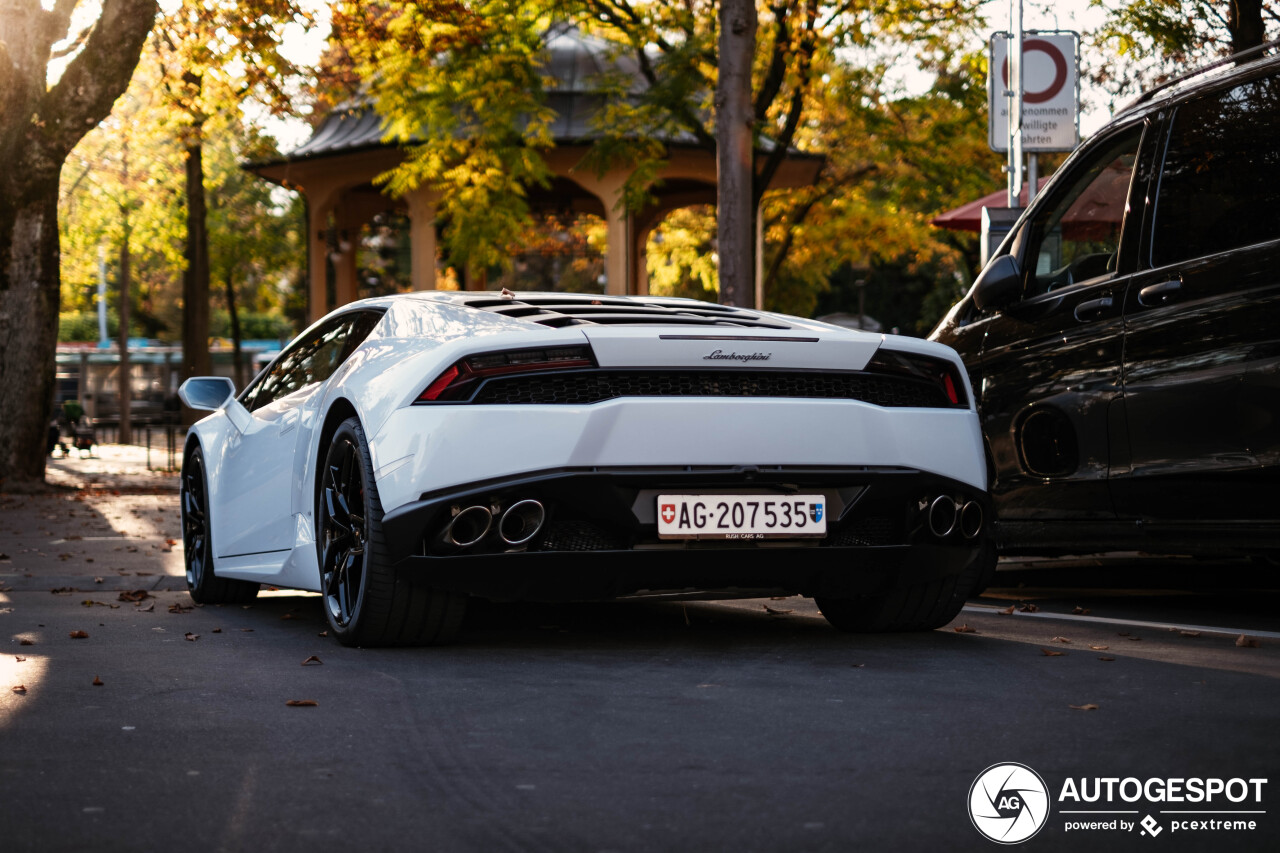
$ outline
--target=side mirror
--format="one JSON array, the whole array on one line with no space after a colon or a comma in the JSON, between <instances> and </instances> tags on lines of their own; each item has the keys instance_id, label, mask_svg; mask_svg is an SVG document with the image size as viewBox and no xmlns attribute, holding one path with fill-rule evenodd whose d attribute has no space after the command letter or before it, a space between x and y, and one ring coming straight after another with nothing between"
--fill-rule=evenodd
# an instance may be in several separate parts
<instances>
[{"instance_id":1,"label":"side mirror","mask_svg":"<svg viewBox=\"0 0 1280 853\"><path fill-rule=\"evenodd\" d=\"M1010 255L1001 255L991 261L976 279L973 289L973 301L980 310L987 310L1012 304L1018 297L1022 283L1021 271L1017 260Z\"/></svg>"},{"instance_id":2,"label":"side mirror","mask_svg":"<svg viewBox=\"0 0 1280 853\"><path fill-rule=\"evenodd\" d=\"M235 385L231 379L224 377L194 377L185 381L178 390L178 394L183 403L192 409L210 411L216 411L226 405L235 396Z\"/></svg>"}]
</instances>

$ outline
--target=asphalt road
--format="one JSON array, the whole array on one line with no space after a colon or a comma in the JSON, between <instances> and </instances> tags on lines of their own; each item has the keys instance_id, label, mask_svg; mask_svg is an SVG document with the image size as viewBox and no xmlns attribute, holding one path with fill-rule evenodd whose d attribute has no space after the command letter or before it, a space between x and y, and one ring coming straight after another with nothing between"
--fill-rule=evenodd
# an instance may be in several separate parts
<instances>
[{"instance_id":1,"label":"asphalt road","mask_svg":"<svg viewBox=\"0 0 1280 853\"><path fill-rule=\"evenodd\" d=\"M474 609L456 647L400 650L346 650L326 635L317 597L270 591L248 607L191 607L182 582L175 495L145 489L0 499L0 759L0 851L402 851L994 850L969 817L970 787L988 766L1023 763L1044 778L1052 804L1028 850L1280 850L1276 727L1280 696L1280 597L1271 567L1128 561L1007 566L993 589L946 628L925 634L860 636L838 634L804 598L707 603L623 603L565 606L495 605ZM1112 803L1124 815L1065 815L1100 805L1060 800L1064 783L1098 778L1265 779L1260 802ZM1172 820L1221 820L1162 811L1254 810L1255 830L1174 830ZM1149 814L1160 823L1157 837L1116 829L1067 830L1076 819L1138 821Z\"/></svg>"}]
</instances>

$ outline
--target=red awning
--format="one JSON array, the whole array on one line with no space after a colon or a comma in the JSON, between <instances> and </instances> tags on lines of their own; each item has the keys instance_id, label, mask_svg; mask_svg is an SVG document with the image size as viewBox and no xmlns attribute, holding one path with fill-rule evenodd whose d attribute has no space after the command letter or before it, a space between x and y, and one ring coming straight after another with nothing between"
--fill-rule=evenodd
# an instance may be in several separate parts
<instances>
[{"instance_id":1,"label":"red awning","mask_svg":"<svg viewBox=\"0 0 1280 853\"><path fill-rule=\"evenodd\" d=\"M1006 206L1008 197L1007 190L999 190L986 196L941 214L930 221L935 226L951 230L981 232L981 214L983 207L997 207L1002 208ZM1028 203L1028 186L1024 184L1020 197L1020 206L1025 207ZM1049 177L1041 177L1037 183L1042 188Z\"/></svg>"}]
</instances>

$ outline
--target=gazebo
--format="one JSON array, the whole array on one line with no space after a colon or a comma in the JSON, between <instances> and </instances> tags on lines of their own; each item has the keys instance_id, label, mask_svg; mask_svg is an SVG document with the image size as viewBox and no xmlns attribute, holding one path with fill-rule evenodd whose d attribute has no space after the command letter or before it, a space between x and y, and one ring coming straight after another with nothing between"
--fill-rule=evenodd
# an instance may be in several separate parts
<instances>
[{"instance_id":1,"label":"gazebo","mask_svg":"<svg viewBox=\"0 0 1280 853\"><path fill-rule=\"evenodd\" d=\"M625 166L600 175L582 161L598 135L592 120L604 108L606 96L593 85L600 74L624 74L644 85L637 63L628 57L619 57L615 46L562 23L548 32L545 71L550 80L547 105L558 116L552 126L554 147L544 155L554 177L549 188L533 191L528 198L532 209L598 215L607 225L603 292L610 294L648 294L645 248L650 232L669 212L682 207L716 203L716 163L714 153L698 146L691 135L666 137L667 160L653 194L657 200L639 211L626 211L620 203L624 183L632 170ZM312 320L358 297L356 243L362 227L375 216L388 210L408 214L412 289L435 289L438 285L437 197L425 186L396 198L385 195L373 182L375 177L394 168L405 156L397 144L383 141L383 119L366 103L338 108L324 119L309 140L279 160L248 165L249 170L284 187L301 191L307 198L309 309ZM790 150L769 188L801 187L814 182L822 157ZM468 289L482 289L485 281L464 277L460 285ZM335 304L330 304L328 281L332 263ZM757 303L761 300L759 262L757 265ZM755 154L759 160L769 155L767 148Z\"/></svg>"}]
</instances>

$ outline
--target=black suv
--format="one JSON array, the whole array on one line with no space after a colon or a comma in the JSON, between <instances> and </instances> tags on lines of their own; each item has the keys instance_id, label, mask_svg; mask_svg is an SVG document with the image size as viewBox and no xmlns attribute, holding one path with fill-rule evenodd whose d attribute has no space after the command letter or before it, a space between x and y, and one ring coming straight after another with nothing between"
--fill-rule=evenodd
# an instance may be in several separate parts
<instances>
[{"instance_id":1,"label":"black suv","mask_svg":"<svg viewBox=\"0 0 1280 853\"><path fill-rule=\"evenodd\" d=\"M963 299L930 336L957 349L968 365L980 409L1002 553L1045 554L1127 550L1172 554L1280 554L1280 57L1275 42L1246 57L1237 55L1144 95L1071 156L1024 214Z\"/></svg>"}]
</instances>

